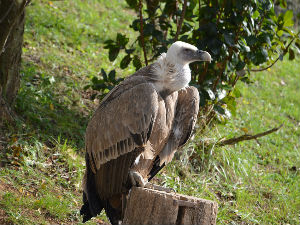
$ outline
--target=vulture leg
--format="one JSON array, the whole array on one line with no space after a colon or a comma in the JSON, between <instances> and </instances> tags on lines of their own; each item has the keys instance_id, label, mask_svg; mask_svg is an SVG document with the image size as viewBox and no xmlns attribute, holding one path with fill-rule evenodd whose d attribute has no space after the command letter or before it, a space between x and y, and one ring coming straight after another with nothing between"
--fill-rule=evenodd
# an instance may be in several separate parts
<instances>
[{"instance_id":1,"label":"vulture leg","mask_svg":"<svg viewBox=\"0 0 300 225\"><path fill-rule=\"evenodd\" d=\"M159 156L156 156L155 160L154 160L152 168L148 175L149 179L148 177L148 181L151 181L156 174L167 164L163 163L161 166L160 164L160 160Z\"/></svg>"},{"instance_id":2,"label":"vulture leg","mask_svg":"<svg viewBox=\"0 0 300 225\"><path fill-rule=\"evenodd\" d=\"M146 148L150 146L144 145L146 146L139 147L141 154L138 155L129 170L128 177L129 175L129 180L131 184L131 186L144 187L148 182L148 181L147 177L143 177L144 171L142 171L146 168L148 169L152 160L146 159L144 154L147 150Z\"/></svg>"},{"instance_id":3,"label":"vulture leg","mask_svg":"<svg viewBox=\"0 0 300 225\"><path fill-rule=\"evenodd\" d=\"M145 181L141 174L139 172L132 170L130 170L129 173L129 175L132 186L145 187L145 186L148 182L149 181Z\"/></svg>"}]
</instances>

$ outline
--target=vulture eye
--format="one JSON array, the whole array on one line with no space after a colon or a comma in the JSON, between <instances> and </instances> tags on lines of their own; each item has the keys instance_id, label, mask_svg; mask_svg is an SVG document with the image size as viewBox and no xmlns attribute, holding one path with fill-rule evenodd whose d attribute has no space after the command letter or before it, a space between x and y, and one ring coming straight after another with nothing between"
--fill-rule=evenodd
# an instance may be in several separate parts
<instances>
[{"instance_id":1,"label":"vulture eye","mask_svg":"<svg viewBox=\"0 0 300 225\"><path fill-rule=\"evenodd\" d=\"M186 48L185 47L184 52L187 53L191 52L191 49Z\"/></svg>"}]
</instances>

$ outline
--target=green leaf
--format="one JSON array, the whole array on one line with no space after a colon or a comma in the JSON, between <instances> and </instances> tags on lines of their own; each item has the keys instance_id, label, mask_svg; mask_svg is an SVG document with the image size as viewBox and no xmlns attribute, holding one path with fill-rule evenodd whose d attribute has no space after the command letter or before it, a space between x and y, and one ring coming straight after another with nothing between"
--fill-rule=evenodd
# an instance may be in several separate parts
<instances>
[{"instance_id":1,"label":"green leaf","mask_svg":"<svg viewBox=\"0 0 300 225\"><path fill-rule=\"evenodd\" d=\"M110 39L108 40L107 40L104 42L105 46L104 48L106 49L110 47L107 46L110 46L114 44L114 41Z\"/></svg>"},{"instance_id":2,"label":"green leaf","mask_svg":"<svg viewBox=\"0 0 300 225\"><path fill-rule=\"evenodd\" d=\"M144 29L144 36L148 36L152 35L155 29L155 28L153 24L146 23L148 24L145 24Z\"/></svg>"},{"instance_id":3,"label":"green leaf","mask_svg":"<svg viewBox=\"0 0 300 225\"><path fill-rule=\"evenodd\" d=\"M106 85L103 83L98 83L93 85L93 90L98 90L98 91L102 90L106 88Z\"/></svg>"},{"instance_id":4,"label":"green leaf","mask_svg":"<svg viewBox=\"0 0 300 225\"><path fill-rule=\"evenodd\" d=\"M85 91L91 87L91 85L88 85L84 86L84 89Z\"/></svg>"},{"instance_id":5,"label":"green leaf","mask_svg":"<svg viewBox=\"0 0 300 225\"><path fill-rule=\"evenodd\" d=\"M152 34L153 37L159 42L163 42L164 41L163 32L159 31L160 30L155 29Z\"/></svg>"},{"instance_id":6,"label":"green leaf","mask_svg":"<svg viewBox=\"0 0 300 225\"><path fill-rule=\"evenodd\" d=\"M92 81L93 84L95 84L99 82L99 79L97 77L93 77L91 81Z\"/></svg>"},{"instance_id":7,"label":"green leaf","mask_svg":"<svg viewBox=\"0 0 300 225\"><path fill-rule=\"evenodd\" d=\"M138 1L136 0L126 0L126 2L129 6L130 8L135 9L138 7Z\"/></svg>"},{"instance_id":8,"label":"green leaf","mask_svg":"<svg viewBox=\"0 0 300 225\"><path fill-rule=\"evenodd\" d=\"M226 114L225 113L224 107L223 109L222 107L218 105L214 105L214 110L218 113L222 115Z\"/></svg>"},{"instance_id":9,"label":"green leaf","mask_svg":"<svg viewBox=\"0 0 300 225\"><path fill-rule=\"evenodd\" d=\"M295 59L295 51L294 53L293 49L289 48L289 60L291 60Z\"/></svg>"},{"instance_id":10,"label":"green leaf","mask_svg":"<svg viewBox=\"0 0 300 225\"><path fill-rule=\"evenodd\" d=\"M129 54L127 55L121 60L120 65L121 69L125 69L127 66L128 68L128 66L132 59Z\"/></svg>"},{"instance_id":11,"label":"green leaf","mask_svg":"<svg viewBox=\"0 0 300 225\"><path fill-rule=\"evenodd\" d=\"M135 31L139 31L140 29L140 21L141 20L137 19L133 21L130 27Z\"/></svg>"},{"instance_id":12,"label":"green leaf","mask_svg":"<svg viewBox=\"0 0 300 225\"><path fill-rule=\"evenodd\" d=\"M236 104L231 106L227 105L228 109L229 111L230 109L231 114L234 116L236 116Z\"/></svg>"},{"instance_id":13,"label":"green leaf","mask_svg":"<svg viewBox=\"0 0 300 225\"><path fill-rule=\"evenodd\" d=\"M237 98L241 97L241 93L239 89L236 87L233 89L232 95L236 98Z\"/></svg>"},{"instance_id":14,"label":"green leaf","mask_svg":"<svg viewBox=\"0 0 300 225\"><path fill-rule=\"evenodd\" d=\"M128 39L126 36L119 33L117 35L116 41L117 39L117 44L118 44L120 48L124 48L129 41L129 37Z\"/></svg>"},{"instance_id":15,"label":"green leaf","mask_svg":"<svg viewBox=\"0 0 300 225\"><path fill-rule=\"evenodd\" d=\"M208 98L206 91L204 89L200 89L199 91L200 99L200 104L198 104L202 107L204 107L206 105Z\"/></svg>"},{"instance_id":16,"label":"green leaf","mask_svg":"<svg viewBox=\"0 0 300 225\"><path fill-rule=\"evenodd\" d=\"M293 12L292 10L288 10L284 15L283 19L284 21L284 26L287 27L292 26L294 25L293 16Z\"/></svg>"},{"instance_id":17,"label":"green leaf","mask_svg":"<svg viewBox=\"0 0 300 225\"><path fill-rule=\"evenodd\" d=\"M245 45L246 46L242 46L242 49L246 52L250 52L250 50L251 52L250 47Z\"/></svg>"},{"instance_id":18,"label":"green leaf","mask_svg":"<svg viewBox=\"0 0 300 225\"><path fill-rule=\"evenodd\" d=\"M224 108L225 113L225 117L226 115L227 119L230 119L232 116L231 112L229 112L231 111L226 108Z\"/></svg>"},{"instance_id":19,"label":"green leaf","mask_svg":"<svg viewBox=\"0 0 300 225\"><path fill-rule=\"evenodd\" d=\"M246 72L245 69L241 69L243 70L237 70L236 73L237 76L241 77L245 76Z\"/></svg>"},{"instance_id":20,"label":"green leaf","mask_svg":"<svg viewBox=\"0 0 300 225\"><path fill-rule=\"evenodd\" d=\"M110 81L115 82L116 71L114 70L113 70L109 72L108 77Z\"/></svg>"},{"instance_id":21,"label":"green leaf","mask_svg":"<svg viewBox=\"0 0 300 225\"><path fill-rule=\"evenodd\" d=\"M136 55L134 55L133 60L133 64L136 69L137 70L141 68L142 66L142 64L140 58Z\"/></svg>"},{"instance_id":22,"label":"green leaf","mask_svg":"<svg viewBox=\"0 0 300 225\"><path fill-rule=\"evenodd\" d=\"M269 33L263 33L258 37L261 42L263 43L267 43L269 47L270 45L271 47L271 43L270 34Z\"/></svg>"},{"instance_id":23,"label":"green leaf","mask_svg":"<svg viewBox=\"0 0 300 225\"><path fill-rule=\"evenodd\" d=\"M280 38L283 34L285 32L283 30L279 30L277 33L277 34Z\"/></svg>"},{"instance_id":24,"label":"green leaf","mask_svg":"<svg viewBox=\"0 0 300 225\"><path fill-rule=\"evenodd\" d=\"M287 1L285 0L280 0L280 7L285 8L287 7Z\"/></svg>"},{"instance_id":25,"label":"green leaf","mask_svg":"<svg viewBox=\"0 0 300 225\"><path fill-rule=\"evenodd\" d=\"M260 15L260 14L257 10L253 13L252 17L253 19L257 19Z\"/></svg>"},{"instance_id":26,"label":"green leaf","mask_svg":"<svg viewBox=\"0 0 300 225\"><path fill-rule=\"evenodd\" d=\"M224 33L224 37L225 43L229 45L230 46L234 46L235 42L234 44L234 35L231 33Z\"/></svg>"},{"instance_id":27,"label":"green leaf","mask_svg":"<svg viewBox=\"0 0 300 225\"><path fill-rule=\"evenodd\" d=\"M262 48L261 49L261 53L264 58L265 61L269 60L268 59L268 51L266 49Z\"/></svg>"},{"instance_id":28,"label":"green leaf","mask_svg":"<svg viewBox=\"0 0 300 225\"><path fill-rule=\"evenodd\" d=\"M252 35L248 37L246 37L246 41L249 46L252 46L257 43L258 39L253 35Z\"/></svg>"},{"instance_id":29,"label":"green leaf","mask_svg":"<svg viewBox=\"0 0 300 225\"><path fill-rule=\"evenodd\" d=\"M211 100L214 100L215 99L215 95L213 91L210 89L205 89L206 92Z\"/></svg>"},{"instance_id":30,"label":"green leaf","mask_svg":"<svg viewBox=\"0 0 300 225\"><path fill-rule=\"evenodd\" d=\"M124 51L128 54L132 54L135 50L136 49L127 49Z\"/></svg>"},{"instance_id":31,"label":"green leaf","mask_svg":"<svg viewBox=\"0 0 300 225\"><path fill-rule=\"evenodd\" d=\"M293 29L295 28L291 27L290 29L286 28L283 29L284 31L291 35L291 37L295 37L296 35Z\"/></svg>"},{"instance_id":32,"label":"green leaf","mask_svg":"<svg viewBox=\"0 0 300 225\"><path fill-rule=\"evenodd\" d=\"M236 113L237 105L236 101L236 97L231 96L227 96L223 101L226 103L227 107L225 110L225 115L226 113L227 108L235 117Z\"/></svg>"},{"instance_id":33,"label":"green leaf","mask_svg":"<svg viewBox=\"0 0 300 225\"><path fill-rule=\"evenodd\" d=\"M272 8L272 4L271 0L265 0L260 2L264 3L262 5L263 10L268 11Z\"/></svg>"},{"instance_id":34,"label":"green leaf","mask_svg":"<svg viewBox=\"0 0 300 225\"><path fill-rule=\"evenodd\" d=\"M242 61L239 61L236 66L235 69L238 71L242 70L242 68L243 70L246 64Z\"/></svg>"},{"instance_id":35,"label":"green leaf","mask_svg":"<svg viewBox=\"0 0 300 225\"><path fill-rule=\"evenodd\" d=\"M226 90L222 89L217 89L217 92L218 100L221 100L226 97Z\"/></svg>"},{"instance_id":36,"label":"green leaf","mask_svg":"<svg viewBox=\"0 0 300 225\"><path fill-rule=\"evenodd\" d=\"M101 73L104 81L108 81L106 72L105 72L103 68L101 68Z\"/></svg>"},{"instance_id":37,"label":"green leaf","mask_svg":"<svg viewBox=\"0 0 300 225\"><path fill-rule=\"evenodd\" d=\"M119 53L120 50L121 49L115 46L113 46L113 47L109 49L109 59L110 61L114 61L117 57Z\"/></svg>"},{"instance_id":38,"label":"green leaf","mask_svg":"<svg viewBox=\"0 0 300 225\"><path fill-rule=\"evenodd\" d=\"M247 84L254 83L248 78L250 77L242 77L240 80L245 83Z\"/></svg>"}]
</instances>

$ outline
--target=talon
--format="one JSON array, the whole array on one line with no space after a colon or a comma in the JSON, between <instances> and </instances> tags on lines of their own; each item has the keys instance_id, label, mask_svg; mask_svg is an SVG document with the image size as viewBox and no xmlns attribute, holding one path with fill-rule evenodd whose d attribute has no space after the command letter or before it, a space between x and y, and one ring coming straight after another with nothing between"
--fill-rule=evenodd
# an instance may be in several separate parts
<instances>
[{"instance_id":1,"label":"talon","mask_svg":"<svg viewBox=\"0 0 300 225\"><path fill-rule=\"evenodd\" d=\"M136 183L135 179L134 178L133 172L131 171L130 170L129 174L132 186L137 186Z\"/></svg>"},{"instance_id":2,"label":"talon","mask_svg":"<svg viewBox=\"0 0 300 225\"><path fill-rule=\"evenodd\" d=\"M130 171L129 173L132 185L135 186L141 187L145 187L145 186L148 182L144 180L144 179L141 174L135 171Z\"/></svg>"}]
</instances>

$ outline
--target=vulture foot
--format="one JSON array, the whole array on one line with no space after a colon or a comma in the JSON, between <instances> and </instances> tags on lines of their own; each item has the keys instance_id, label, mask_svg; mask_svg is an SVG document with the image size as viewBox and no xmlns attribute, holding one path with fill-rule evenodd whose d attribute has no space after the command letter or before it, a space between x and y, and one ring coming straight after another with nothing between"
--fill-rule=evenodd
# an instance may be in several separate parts
<instances>
[{"instance_id":1,"label":"vulture foot","mask_svg":"<svg viewBox=\"0 0 300 225\"><path fill-rule=\"evenodd\" d=\"M175 194L175 190L172 188L163 187L155 184L153 184L149 182L143 187L150 189L151 189L159 191L163 191L169 193L174 192Z\"/></svg>"},{"instance_id":2,"label":"vulture foot","mask_svg":"<svg viewBox=\"0 0 300 225\"><path fill-rule=\"evenodd\" d=\"M135 171L130 171L129 174L131 182L133 186L141 187L145 187L145 186L148 182L144 180L144 179L141 174Z\"/></svg>"}]
</instances>

